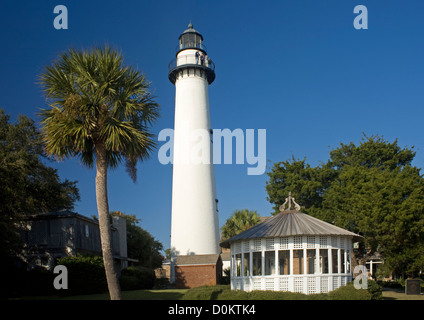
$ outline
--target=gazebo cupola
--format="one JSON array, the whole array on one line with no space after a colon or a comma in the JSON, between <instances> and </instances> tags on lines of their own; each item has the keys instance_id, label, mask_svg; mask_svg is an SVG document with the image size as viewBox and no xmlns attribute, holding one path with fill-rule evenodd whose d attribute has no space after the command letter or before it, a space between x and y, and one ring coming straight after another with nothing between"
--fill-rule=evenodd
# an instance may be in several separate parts
<instances>
[{"instance_id":1,"label":"gazebo cupola","mask_svg":"<svg viewBox=\"0 0 424 320\"><path fill-rule=\"evenodd\" d=\"M327 292L334 290L352 280L351 259L352 243L362 240L361 236L323 221L301 212L301 208L290 193L285 202L280 208L280 213L267 219L261 223L221 243L221 247L230 248L231 260L231 288L235 290L242 290L246 291L259 290L288 291L309 294Z\"/></svg>"}]
</instances>

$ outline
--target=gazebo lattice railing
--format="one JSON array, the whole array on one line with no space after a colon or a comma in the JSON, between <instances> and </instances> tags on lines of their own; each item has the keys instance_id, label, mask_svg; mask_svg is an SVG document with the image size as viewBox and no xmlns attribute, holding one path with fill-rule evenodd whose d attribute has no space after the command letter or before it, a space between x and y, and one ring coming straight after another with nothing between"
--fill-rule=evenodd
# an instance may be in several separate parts
<instances>
[{"instance_id":1,"label":"gazebo lattice railing","mask_svg":"<svg viewBox=\"0 0 424 320\"><path fill-rule=\"evenodd\" d=\"M296 236L242 240L231 244L231 288L235 290L243 290L247 291L258 290L287 291L299 292L307 294L332 291L352 280L350 254L352 245L350 237L342 236L319 236Z\"/></svg>"}]
</instances>

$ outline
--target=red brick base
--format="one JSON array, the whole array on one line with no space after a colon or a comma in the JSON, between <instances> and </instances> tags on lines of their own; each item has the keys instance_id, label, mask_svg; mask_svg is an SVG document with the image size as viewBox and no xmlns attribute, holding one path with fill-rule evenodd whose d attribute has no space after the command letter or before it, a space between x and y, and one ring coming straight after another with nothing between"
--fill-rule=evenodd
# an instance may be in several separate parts
<instances>
[{"instance_id":1,"label":"red brick base","mask_svg":"<svg viewBox=\"0 0 424 320\"><path fill-rule=\"evenodd\" d=\"M219 264L217 265L184 265L175 267L175 282L176 288L192 288L204 285L214 285L219 284L221 278L222 272L222 265L220 268Z\"/></svg>"}]
</instances>

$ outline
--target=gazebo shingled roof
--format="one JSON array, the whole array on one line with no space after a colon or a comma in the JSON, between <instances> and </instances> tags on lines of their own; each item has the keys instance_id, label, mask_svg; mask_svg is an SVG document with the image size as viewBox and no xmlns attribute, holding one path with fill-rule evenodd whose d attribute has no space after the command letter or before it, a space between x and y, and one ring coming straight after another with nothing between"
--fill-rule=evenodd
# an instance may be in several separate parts
<instances>
[{"instance_id":1,"label":"gazebo shingled roof","mask_svg":"<svg viewBox=\"0 0 424 320\"><path fill-rule=\"evenodd\" d=\"M310 235L326 235L349 236L353 237L353 241L360 241L363 237L359 235L321 220L304 213L300 212L300 206L294 202L294 198L289 193L289 198L286 199L286 203L280 207L281 212L275 216L271 217L256 225L221 243L220 246L225 248L229 248L231 242L241 240L261 238L267 238L291 236ZM295 205L295 209L291 211L290 206L291 200ZM288 209L284 211L284 207L287 202L289 203Z\"/></svg>"}]
</instances>

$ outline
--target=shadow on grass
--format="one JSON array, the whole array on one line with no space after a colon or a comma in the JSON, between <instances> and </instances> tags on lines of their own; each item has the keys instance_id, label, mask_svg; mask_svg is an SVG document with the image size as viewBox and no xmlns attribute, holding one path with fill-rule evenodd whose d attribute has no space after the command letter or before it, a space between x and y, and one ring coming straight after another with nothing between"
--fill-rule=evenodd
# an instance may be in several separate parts
<instances>
[{"instance_id":1,"label":"shadow on grass","mask_svg":"<svg viewBox=\"0 0 424 320\"><path fill-rule=\"evenodd\" d=\"M122 292L122 296L124 300L178 300L182 298L185 293L188 289L172 289L168 290L147 290L125 291Z\"/></svg>"},{"instance_id":2,"label":"shadow on grass","mask_svg":"<svg viewBox=\"0 0 424 320\"><path fill-rule=\"evenodd\" d=\"M144 290L122 291L122 300L178 300L182 298L187 289L164 289L162 290ZM63 296L43 296L23 297L18 300L111 300L109 295L106 291L106 293L93 294L87 295Z\"/></svg>"}]
</instances>

